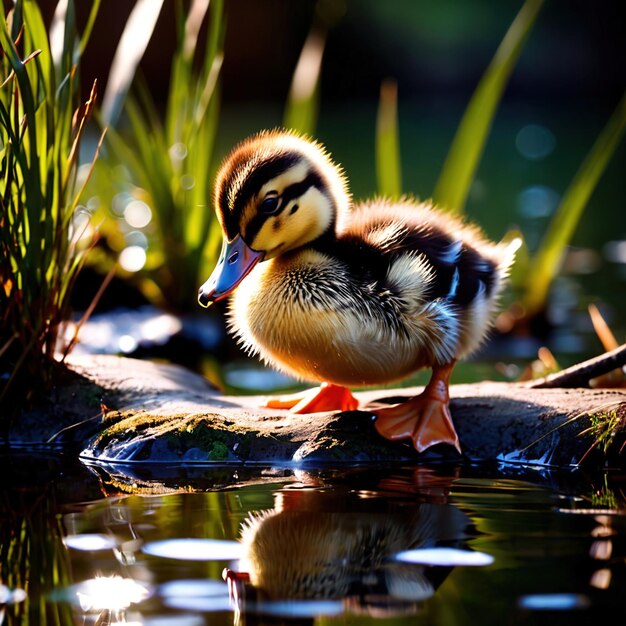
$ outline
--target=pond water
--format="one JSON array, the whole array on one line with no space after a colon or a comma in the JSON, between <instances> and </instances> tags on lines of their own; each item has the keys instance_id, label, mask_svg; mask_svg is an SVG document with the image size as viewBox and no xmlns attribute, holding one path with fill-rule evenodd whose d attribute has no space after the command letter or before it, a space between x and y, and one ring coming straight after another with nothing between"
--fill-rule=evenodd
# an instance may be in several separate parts
<instances>
[{"instance_id":1,"label":"pond water","mask_svg":"<svg viewBox=\"0 0 626 626\"><path fill-rule=\"evenodd\" d=\"M86 466L58 453L42 450L0 456L0 625L164 625L333 624L511 625L617 623L613 615L623 614L623 590L626 579L626 524L623 474L610 472L591 477L579 471L563 472L504 466L483 467L447 465L311 469L227 466Z\"/></svg>"}]
</instances>

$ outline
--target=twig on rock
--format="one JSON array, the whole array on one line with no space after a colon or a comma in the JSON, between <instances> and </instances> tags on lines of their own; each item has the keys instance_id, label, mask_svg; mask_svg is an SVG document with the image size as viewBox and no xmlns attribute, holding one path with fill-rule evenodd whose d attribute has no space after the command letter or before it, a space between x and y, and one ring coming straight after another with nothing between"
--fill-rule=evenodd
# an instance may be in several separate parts
<instances>
[{"instance_id":1,"label":"twig on rock","mask_svg":"<svg viewBox=\"0 0 626 626\"><path fill-rule=\"evenodd\" d=\"M537 380L530 382L528 386L531 388L562 388L589 387L589 381L594 378L626 365L626 343L615 349L598 356Z\"/></svg>"}]
</instances>

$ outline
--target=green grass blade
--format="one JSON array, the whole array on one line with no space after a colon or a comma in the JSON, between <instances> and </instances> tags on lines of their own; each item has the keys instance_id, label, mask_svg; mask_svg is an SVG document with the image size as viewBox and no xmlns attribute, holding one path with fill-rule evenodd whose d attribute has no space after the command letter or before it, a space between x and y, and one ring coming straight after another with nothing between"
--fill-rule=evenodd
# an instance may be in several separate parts
<instances>
[{"instance_id":1,"label":"green grass blade","mask_svg":"<svg viewBox=\"0 0 626 626\"><path fill-rule=\"evenodd\" d=\"M135 180L136 184L145 188L149 185L150 179L143 162L142 157L134 147L129 146L122 136L113 128L108 127L106 137L106 144L119 163L124 163L125 167L130 171ZM104 168L108 166L100 161L96 167ZM100 126L104 125L100 122Z\"/></svg>"},{"instance_id":2,"label":"green grass blade","mask_svg":"<svg viewBox=\"0 0 626 626\"><path fill-rule=\"evenodd\" d=\"M433 194L433 200L439 205L453 212L463 213L471 184L475 174L497 107L509 78L537 16L543 4L543 0L526 0L498 48L491 62L479 83L466 109L452 144Z\"/></svg>"},{"instance_id":3,"label":"green grass blade","mask_svg":"<svg viewBox=\"0 0 626 626\"><path fill-rule=\"evenodd\" d=\"M175 3L176 15L177 46L172 63L165 123L165 131L169 145L173 145L182 141L184 122L189 118L190 92L196 92L191 79L191 71L200 27L208 9L208 0L193 0L188 14L186 17L180 0Z\"/></svg>"},{"instance_id":4,"label":"green grass blade","mask_svg":"<svg viewBox=\"0 0 626 626\"><path fill-rule=\"evenodd\" d=\"M219 78L222 64L225 21L223 0L177 0L175 4L177 43L171 66L169 87L165 116L158 113L148 89L133 78L136 99L124 96L128 125L123 134L109 131L108 140L111 158L99 163L93 185L107 188L94 194L104 198L111 194L111 184L131 189L133 194L140 194L151 208L153 220L145 232L148 240L146 265L132 278L148 298L172 310L183 311L196 306L194 293L205 278L207 255L216 256L213 235L216 218L210 207L213 175L216 166L214 150L219 120ZM124 246L123 235L113 226L104 230L113 250L121 250ZM114 172L114 160L125 164L125 173ZM206 43L199 49L203 29L206 30Z\"/></svg>"},{"instance_id":5,"label":"green grass blade","mask_svg":"<svg viewBox=\"0 0 626 626\"><path fill-rule=\"evenodd\" d=\"M594 144L568 188L550 224L537 252L531 262L527 282L528 287L523 300L527 315L531 316L542 309L546 301L550 285L559 268L563 253L573 234L585 207L591 195L615 150L619 144L626 129L626 94L624 94L618 106Z\"/></svg>"},{"instance_id":6,"label":"green grass blade","mask_svg":"<svg viewBox=\"0 0 626 626\"><path fill-rule=\"evenodd\" d=\"M209 30L203 60L198 79L198 87L193 122L190 126L192 135L197 136L198 131L205 122L205 118L208 114L212 115L211 120L207 120L209 124L217 125L217 115L215 111L209 113L217 88L223 62L223 50L225 31L224 0L211 0Z\"/></svg>"},{"instance_id":7,"label":"green grass blade","mask_svg":"<svg viewBox=\"0 0 626 626\"><path fill-rule=\"evenodd\" d=\"M145 171L146 189L148 189L159 206L168 208L164 217L166 223L163 227L167 228L167 222L171 219L174 205L169 184L172 177L171 164L167 148L164 144L162 133L158 132L151 126L145 123L143 112L132 98L127 100L126 107L134 141L134 146L141 160L141 167Z\"/></svg>"},{"instance_id":8,"label":"green grass blade","mask_svg":"<svg viewBox=\"0 0 626 626\"><path fill-rule=\"evenodd\" d=\"M38 5L32 0L27 0L23 3L23 7L25 26L25 33L30 48L29 52L37 48L42 49L42 54L38 55L37 62L42 68L41 76L49 85L52 78L52 67L50 49L48 45L48 38L46 28Z\"/></svg>"},{"instance_id":9,"label":"green grass blade","mask_svg":"<svg viewBox=\"0 0 626 626\"><path fill-rule=\"evenodd\" d=\"M79 43L79 55L82 56L91 35L95 21L96 17L98 13L101 2L101 0L92 0L92 6L90 10L89 16Z\"/></svg>"},{"instance_id":10,"label":"green grass blade","mask_svg":"<svg viewBox=\"0 0 626 626\"><path fill-rule=\"evenodd\" d=\"M27 126L27 131L29 142L28 150L29 164L24 172L24 176L28 178L26 184L35 196L35 200L42 206L43 202L41 195L41 178L38 164L37 141L37 128L35 122L35 99L25 65L21 60L11 37L4 19L0 19L0 43L14 72L18 83L23 104L23 109L27 119L32 121Z\"/></svg>"},{"instance_id":11,"label":"green grass blade","mask_svg":"<svg viewBox=\"0 0 626 626\"><path fill-rule=\"evenodd\" d=\"M315 26L309 34L302 49L293 77L284 115L283 124L286 128L293 129L305 134L312 135L316 126L319 102L319 87L322 61L326 39L326 32Z\"/></svg>"},{"instance_id":12,"label":"green grass blade","mask_svg":"<svg viewBox=\"0 0 626 626\"><path fill-rule=\"evenodd\" d=\"M60 1L57 4L50 26L49 34L50 46L50 59L56 69L59 82L62 82L64 76L71 62L72 54L67 55L67 50L68 42L66 36L67 25L68 23L66 19L70 14L73 18L73 11L68 11L69 7L69 2ZM41 40L41 36L37 39Z\"/></svg>"},{"instance_id":13,"label":"green grass blade","mask_svg":"<svg viewBox=\"0 0 626 626\"><path fill-rule=\"evenodd\" d=\"M101 116L107 125L114 125L122 110L127 94L140 61L150 40L163 4L163 0L137 0L135 5L129 17L115 54L110 71L106 89L103 100Z\"/></svg>"},{"instance_id":14,"label":"green grass blade","mask_svg":"<svg viewBox=\"0 0 626 626\"><path fill-rule=\"evenodd\" d=\"M18 0L11 29L24 32L18 51L5 19L0 19L0 41L5 56L1 59L3 78L13 71L15 75L5 84L0 97L0 143L2 150L0 169L4 183L0 192L4 225L0 232L0 274L2 282L1 300L4 323L0 329L0 345L10 343L2 373L10 372L11 376L0 385L0 393L9 405L9 413L0 417L0 428L5 428L12 412L21 410L33 396L51 382L56 365L54 352L60 325L69 315L69 294L73 273L66 271L82 253L69 246L68 230L71 222L73 188L76 179L77 157L85 117L89 117L90 107L82 105L78 89L79 69L68 52L75 50L76 34L72 0L68 0L63 19L58 22L57 38L65 76L57 90L50 41L37 3L33 0ZM75 129L70 125L73 115L77 122Z\"/></svg>"},{"instance_id":15,"label":"green grass blade","mask_svg":"<svg viewBox=\"0 0 626 626\"><path fill-rule=\"evenodd\" d=\"M401 165L397 105L397 84L392 81L386 81L381 85L380 99L377 119L376 136L376 167L379 193L386 197L397 199L402 194L401 173Z\"/></svg>"}]
</instances>

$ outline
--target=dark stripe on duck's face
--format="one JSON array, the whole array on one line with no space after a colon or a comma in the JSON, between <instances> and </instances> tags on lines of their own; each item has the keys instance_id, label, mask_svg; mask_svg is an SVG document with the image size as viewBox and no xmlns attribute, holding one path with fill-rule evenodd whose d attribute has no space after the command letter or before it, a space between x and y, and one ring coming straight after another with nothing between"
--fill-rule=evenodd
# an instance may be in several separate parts
<instances>
[{"instance_id":1,"label":"dark stripe on duck's face","mask_svg":"<svg viewBox=\"0 0 626 626\"><path fill-rule=\"evenodd\" d=\"M297 164L302 159L298 154L289 153L270 156L251 169L250 173L236 191L235 198L233 206L226 209L229 194L229 189L236 183L237 168L233 168L233 173L227 183L223 185L220 197L221 207L226 210L227 234L230 240L239 233L241 219L244 209L251 200L267 182L277 177ZM244 159L242 165L248 160Z\"/></svg>"},{"instance_id":2,"label":"dark stripe on duck's face","mask_svg":"<svg viewBox=\"0 0 626 626\"><path fill-rule=\"evenodd\" d=\"M302 158L297 154L291 153L274 155L260 160L253 152L245 151L240 154L235 154L229 164L229 175L222 181L217 199L217 207L222 216L225 233L229 242L240 233L240 224L243 211L248 203L268 181L278 176L298 163ZM238 179L242 168L249 167L252 162L252 166L247 177L241 183ZM234 195L234 203L228 201Z\"/></svg>"},{"instance_id":3,"label":"dark stripe on duck's face","mask_svg":"<svg viewBox=\"0 0 626 626\"><path fill-rule=\"evenodd\" d=\"M294 200L305 194L312 186L322 190L323 186L321 178L317 172L311 171L307 175L303 180L287 186L279 196L279 206L278 210L273 212L270 216L276 216L281 214L290 204ZM248 224L244 234L244 238L248 243L252 242L263 226L269 215L258 212ZM290 210L289 214L295 213L295 204Z\"/></svg>"}]
</instances>

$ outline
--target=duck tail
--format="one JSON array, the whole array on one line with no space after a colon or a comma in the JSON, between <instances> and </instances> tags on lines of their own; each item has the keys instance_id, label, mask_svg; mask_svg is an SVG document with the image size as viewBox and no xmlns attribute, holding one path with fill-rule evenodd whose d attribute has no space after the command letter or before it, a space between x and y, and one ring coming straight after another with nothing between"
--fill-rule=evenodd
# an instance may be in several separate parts
<instances>
[{"instance_id":1,"label":"duck tail","mask_svg":"<svg viewBox=\"0 0 626 626\"><path fill-rule=\"evenodd\" d=\"M516 254L522 245L523 241L521 236L516 232L512 232L503 238L498 245L499 256L498 269L502 277L506 277L510 272L515 259Z\"/></svg>"}]
</instances>

